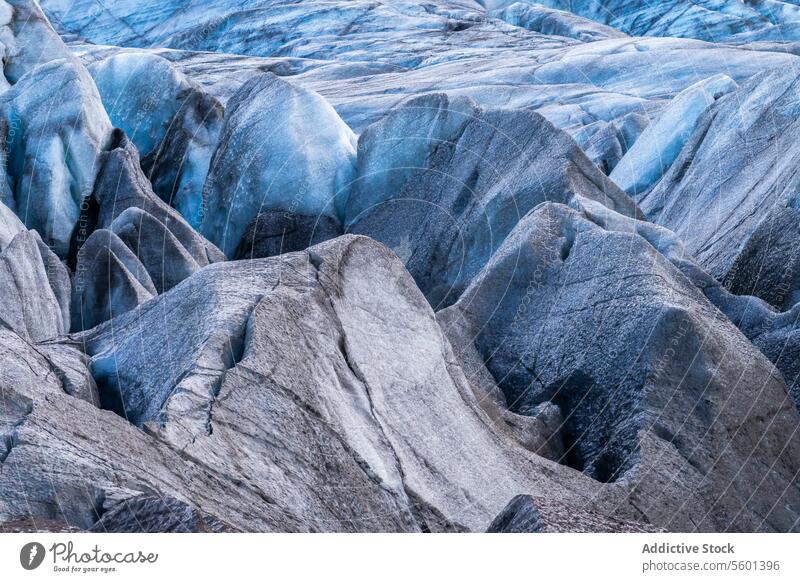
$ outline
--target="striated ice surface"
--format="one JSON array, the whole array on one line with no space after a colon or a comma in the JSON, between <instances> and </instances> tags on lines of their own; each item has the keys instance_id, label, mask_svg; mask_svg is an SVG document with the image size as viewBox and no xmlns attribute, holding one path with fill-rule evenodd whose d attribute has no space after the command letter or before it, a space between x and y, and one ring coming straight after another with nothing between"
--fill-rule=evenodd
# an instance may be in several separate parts
<instances>
[{"instance_id":1,"label":"striated ice surface","mask_svg":"<svg viewBox=\"0 0 800 582\"><path fill-rule=\"evenodd\" d=\"M12 241L14 237L25 229L23 224L11 210L4 204L0 201L0 252Z\"/></svg>"},{"instance_id":2,"label":"striated ice surface","mask_svg":"<svg viewBox=\"0 0 800 582\"><path fill-rule=\"evenodd\" d=\"M570 12L549 8L540 4L535 4L522 1L513 2L483 2L488 7L497 6L497 8L488 12L489 16L501 19L510 24L543 34L568 37L587 42L625 36L621 31L578 16Z\"/></svg>"},{"instance_id":3,"label":"striated ice surface","mask_svg":"<svg viewBox=\"0 0 800 582\"><path fill-rule=\"evenodd\" d=\"M346 207L345 218L348 225L359 220L364 214L401 191L406 180L416 171L425 167L431 154L437 149L457 140L465 125L481 113L476 104L470 98L460 97L449 101L445 95L439 94L412 99L379 122L369 126L359 137L358 148L358 177Z\"/></svg>"},{"instance_id":4,"label":"striated ice surface","mask_svg":"<svg viewBox=\"0 0 800 582\"><path fill-rule=\"evenodd\" d=\"M105 108L115 126L123 129L136 146L142 156L146 156L163 141L171 122L181 105L181 97L191 89L186 79L163 58L147 53L130 52L118 54L93 64L88 69L98 88Z\"/></svg>"},{"instance_id":5,"label":"striated ice surface","mask_svg":"<svg viewBox=\"0 0 800 582\"><path fill-rule=\"evenodd\" d=\"M644 2L640 0L536 0L535 4L539 4L568 11L610 26L632 35L643 36L665 36L691 38L721 42L728 41L773 40L786 41L799 39L800 9L794 1L768 0L749 1L735 0L660 0L656 2ZM479 0L489 8L512 3L507 0Z\"/></svg>"},{"instance_id":6,"label":"striated ice surface","mask_svg":"<svg viewBox=\"0 0 800 582\"><path fill-rule=\"evenodd\" d=\"M34 68L21 77L11 89L0 95L0 114L6 123L7 160L5 169L10 197L6 202L28 227L38 230L44 240L60 256L66 256L74 228L78 221L84 199L91 194L99 167L98 159L109 143L112 127L93 82L80 64L68 59L59 59Z\"/></svg>"},{"instance_id":7,"label":"striated ice surface","mask_svg":"<svg viewBox=\"0 0 800 582\"><path fill-rule=\"evenodd\" d=\"M636 531L797 531L800 527L800 147L800 5L797 1L679 0L207 0L0 0L0 432L0 531L20 527L120 531Z\"/></svg>"},{"instance_id":8,"label":"striated ice surface","mask_svg":"<svg viewBox=\"0 0 800 582\"><path fill-rule=\"evenodd\" d=\"M695 84L679 93L661 113L658 118L646 128L611 173L610 178L629 194L634 195L642 194L658 180L674 162L696 125L699 118L716 99L738 87L733 80L724 75L719 75Z\"/></svg>"},{"instance_id":9,"label":"striated ice surface","mask_svg":"<svg viewBox=\"0 0 800 582\"><path fill-rule=\"evenodd\" d=\"M216 147L222 124L222 107L217 100L194 85L166 59L148 52L124 52L91 63L89 70L97 86L104 104L114 125L124 130L139 151L143 165L157 194L178 209L193 226L199 226L202 190L210 161Z\"/></svg>"},{"instance_id":10,"label":"striated ice surface","mask_svg":"<svg viewBox=\"0 0 800 582\"><path fill-rule=\"evenodd\" d=\"M213 156L203 192L201 232L230 257L234 255L244 233L252 221L261 211L278 209L310 215L326 215L341 221L355 174L356 160L356 137L328 103L316 93L293 85L272 74L268 73L249 79L227 103L225 124L220 135L220 144Z\"/></svg>"}]
</instances>

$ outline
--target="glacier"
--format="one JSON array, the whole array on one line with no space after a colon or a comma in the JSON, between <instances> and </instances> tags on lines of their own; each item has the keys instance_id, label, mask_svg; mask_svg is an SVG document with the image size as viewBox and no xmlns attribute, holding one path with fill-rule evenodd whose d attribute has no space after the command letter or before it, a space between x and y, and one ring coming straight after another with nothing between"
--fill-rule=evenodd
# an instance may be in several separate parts
<instances>
[{"instance_id":1,"label":"glacier","mask_svg":"<svg viewBox=\"0 0 800 582\"><path fill-rule=\"evenodd\" d=\"M109 56L87 66L100 93L101 98L113 124L123 130L138 149L149 179L158 195L177 209L195 227L199 226L203 186L222 126L222 106L217 100L192 83L166 59L155 54L128 52Z\"/></svg>"},{"instance_id":2,"label":"glacier","mask_svg":"<svg viewBox=\"0 0 800 582\"><path fill-rule=\"evenodd\" d=\"M229 256L233 256L248 226L261 210L279 209L313 215L326 215L341 221L355 174L356 156L356 137L326 101L314 92L297 87L267 72L246 82L226 104L226 120L220 136L221 144L214 153L203 189L200 232L217 245ZM248 155L242 157L242 148L248 150Z\"/></svg>"},{"instance_id":3,"label":"glacier","mask_svg":"<svg viewBox=\"0 0 800 582\"><path fill-rule=\"evenodd\" d=\"M677 157L696 126L698 119L714 101L737 87L736 82L724 75L718 75L688 87L675 96L657 118L645 128L609 175L611 179L627 193L635 198L643 194L661 178Z\"/></svg>"},{"instance_id":4,"label":"glacier","mask_svg":"<svg viewBox=\"0 0 800 582\"><path fill-rule=\"evenodd\" d=\"M559 532L795 532L800 530L800 155L795 144L800 108L800 7L790 1L350 0L158 0L0 0L0 137L0 531L139 532Z\"/></svg>"}]
</instances>

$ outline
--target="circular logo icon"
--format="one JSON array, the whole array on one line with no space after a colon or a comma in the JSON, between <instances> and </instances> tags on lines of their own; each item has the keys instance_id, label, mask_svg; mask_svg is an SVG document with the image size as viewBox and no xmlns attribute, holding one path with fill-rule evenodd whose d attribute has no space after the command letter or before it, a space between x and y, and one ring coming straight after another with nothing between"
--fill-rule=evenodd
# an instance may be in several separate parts
<instances>
[{"instance_id":1,"label":"circular logo icon","mask_svg":"<svg viewBox=\"0 0 800 582\"><path fill-rule=\"evenodd\" d=\"M23 568L27 570L33 570L41 565L45 557L45 549L43 545L37 542L30 542L23 546L20 552L20 562Z\"/></svg>"}]
</instances>

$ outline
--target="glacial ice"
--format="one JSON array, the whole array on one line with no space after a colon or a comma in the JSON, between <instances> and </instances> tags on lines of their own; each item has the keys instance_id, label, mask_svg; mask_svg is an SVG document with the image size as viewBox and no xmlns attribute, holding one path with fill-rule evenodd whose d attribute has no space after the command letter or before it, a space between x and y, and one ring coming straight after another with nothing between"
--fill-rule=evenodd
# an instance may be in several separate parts
<instances>
[{"instance_id":1,"label":"glacial ice","mask_svg":"<svg viewBox=\"0 0 800 582\"><path fill-rule=\"evenodd\" d=\"M161 144L175 115L181 106L180 97L190 89L188 81L166 59L147 53L131 53L127 52L114 55L90 65L88 69L95 82L106 110L113 124L123 130L136 146L141 156L146 156Z\"/></svg>"},{"instance_id":2,"label":"glacial ice","mask_svg":"<svg viewBox=\"0 0 800 582\"><path fill-rule=\"evenodd\" d=\"M328 103L316 93L296 86L268 73L252 78L228 101L225 123L220 136L220 145L214 154L204 189L201 231L208 239L218 245L229 258L233 256L247 228L258 213L264 210L280 209L311 216L323 215L342 220L356 170L356 137Z\"/></svg>"},{"instance_id":3,"label":"glacial ice","mask_svg":"<svg viewBox=\"0 0 800 582\"><path fill-rule=\"evenodd\" d=\"M74 332L92 328L107 320L131 310L156 295L156 290L146 270L137 257L115 233L105 229L100 229L93 232L78 253L71 302L71 328Z\"/></svg>"},{"instance_id":4,"label":"glacial ice","mask_svg":"<svg viewBox=\"0 0 800 582\"><path fill-rule=\"evenodd\" d=\"M61 43L33 0L0 1L0 136L8 145L0 167L0 483L0 519L59 517L80 529L200 527L252 530L481 531L517 492L531 493L526 514L541 507L543 523L570 528L659 527L678 530L797 529L800 378L800 186L798 46L798 4L778 1L492 0L208 0L40 0L68 44ZM137 510L155 513L145 524L135 523ZM640 208L614 181L638 197Z\"/></svg>"},{"instance_id":5,"label":"glacial ice","mask_svg":"<svg viewBox=\"0 0 800 582\"><path fill-rule=\"evenodd\" d=\"M108 142L111 126L94 84L84 68L51 27L37 3L24 0L0 3L0 52L3 58L3 74L0 89L0 136L4 143L0 176L0 201L17 214L28 228L36 229L46 245L62 257L66 256L73 229L78 220L82 204L93 188L97 158Z\"/></svg>"},{"instance_id":6,"label":"glacial ice","mask_svg":"<svg viewBox=\"0 0 800 582\"><path fill-rule=\"evenodd\" d=\"M658 118L646 128L611 173L610 177L627 193L635 197L642 194L660 179L678 156L684 144L695 128L698 119L716 99L736 89L737 85L731 78L725 75L717 75L688 87L672 99L671 103L661 112Z\"/></svg>"},{"instance_id":7,"label":"glacial ice","mask_svg":"<svg viewBox=\"0 0 800 582\"><path fill-rule=\"evenodd\" d=\"M117 2L113 12L86 19L81 9L92 11L90 0L66 3L56 0L45 0L45 7L55 15L62 30L97 43L124 41L129 46L170 46L185 50L151 49L224 103L244 81L267 70L292 78L293 83L322 94L357 134L404 100L433 91L469 97L486 108L534 108L559 127L574 135L584 125L598 121L611 122L633 113L655 117L668 100L692 84L718 74L726 74L738 82L764 69L790 66L797 58L779 45L737 47L677 38L613 38L592 42L528 31L492 17L476 2L447 0L428 1L422 11L417 3L304 2L305 13L281 1L251 2L247 21L237 15L240 4L223 0L204 12L183 2L177 19L159 3L145 0L147 15L133 3ZM71 44L88 64L122 49L75 41ZM291 30L291 41L274 50L275 31ZM239 54L200 53L196 50L234 51ZM122 17L132 28L118 26ZM224 35L217 29L225 23Z\"/></svg>"},{"instance_id":8,"label":"glacial ice","mask_svg":"<svg viewBox=\"0 0 800 582\"><path fill-rule=\"evenodd\" d=\"M537 4L515 0L511 2L483 2L487 7L497 7L487 13L488 15L526 29L548 35L564 36L586 42L623 37L625 34L615 29L581 17L567 11L553 9Z\"/></svg>"},{"instance_id":9,"label":"glacial ice","mask_svg":"<svg viewBox=\"0 0 800 582\"><path fill-rule=\"evenodd\" d=\"M67 255L73 230L78 221L84 199L91 194L98 167L97 160L109 143L112 128L90 76L79 63L67 59L52 61L29 71L8 91L0 95L0 114L6 120L8 147L6 170L13 197L12 207L28 228L35 228L60 257Z\"/></svg>"},{"instance_id":10,"label":"glacial ice","mask_svg":"<svg viewBox=\"0 0 800 582\"><path fill-rule=\"evenodd\" d=\"M412 99L400 106L394 111L366 129L360 136L358 142L358 178L346 206L345 217L346 224L353 224L366 212L400 192L407 178L415 171L426 167L428 158L435 150L457 140L465 124L480 113L478 107L471 99L463 97L449 99L444 94L431 94Z\"/></svg>"},{"instance_id":11,"label":"glacial ice","mask_svg":"<svg viewBox=\"0 0 800 582\"><path fill-rule=\"evenodd\" d=\"M549 200L567 203L577 197L592 199L631 216L640 216L637 206L588 159L572 138L533 111L476 108L468 101L458 100L453 108L457 115L449 115L450 100L440 94L413 100L389 114L373 131L368 129L359 154L366 162L360 165L370 177L374 168L380 181L389 179L383 194L379 186L360 215L348 214L350 231L372 237L393 249L402 258L421 290L437 309L452 303L524 215L541 203ZM375 154L391 145L400 153L386 162L384 156ZM402 132L386 143L387 128L404 128ZM420 129L427 126L435 130L420 140ZM399 172L393 171L392 163L399 163Z\"/></svg>"},{"instance_id":12,"label":"glacial ice","mask_svg":"<svg viewBox=\"0 0 800 582\"><path fill-rule=\"evenodd\" d=\"M674 231L706 271L719 280L733 281L747 273L731 273L743 252L756 257L762 266L788 265L792 260L779 251L787 245L786 240L780 244L771 236L758 236L765 244L766 255L760 255L748 244L764 221L770 220L779 209L795 207L800 185L800 177L796 170L800 152L794 137L800 112L800 69L794 67L765 71L754 76L712 104L708 115L702 117L674 163L654 187L639 198L639 203L649 219Z\"/></svg>"},{"instance_id":13,"label":"glacial ice","mask_svg":"<svg viewBox=\"0 0 800 582\"><path fill-rule=\"evenodd\" d=\"M152 280L156 291L160 293L170 289L201 268L175 234L162 222L149 213L137 207L129 207L115 218L109 229L127 245L144 267Z\"/></svg>"},{"instance_id":14,"label":"glacial ice","mask_svg":"<svg viewBox=\"0 0 800 582\"><path fill-rule=\"evenodd\" d=\"M745 3L740 0L662 0L656 3L637 0L448 0L429 0L423 4L398 0L376 3L363 0L305 1L302 7L286 0L249 0L247 12L242 12L238 1L226 0L200 4L184 0L162 2L155 0L117 0L112 8L99 10L93 0L42 0L43 8L63 32L79 35L96 43L139 47L156 46L266 56L276 55L315 58L334 53L341 60L407 57L396 63L409 65L409 47L394 46L395 57L381 44L381 36L405 36L413 45L430 44L433 36L457 26L467 27L485 23L487 14L506 14L514 25L536 22L534 14L548 14L545 22L558 28L541 30L548 34L590 31L589 40L597 38L593 32L613 29L633 36L678 37L720 42L795 41L799 38L800 8L792 1L766 0ZM557 11L572 13L562 17ZM348 36L351 42L339 42Z\"/></svg>"},{"instance_id":15,"label":"glacial ice","mask_svg":"<svg viewBox=\"0 0 800 582\"><path fill-rule=\"evenodd\" d=\"M339 236L343 234L342 224L336 219L325 215L312 216L295 213L284 210L261 211L249 226L243 237L234 257L236 260L272 257L285 253L303 250L311 246Z\"/></svg>"},{"instance_id":16,"label":"glacial ice","mask_svg":"<svg viewBox=\"0 0 800 582\"><path fill-rule=\"evenodd\" d=\"M77 60L51 26L38 4L29 0L0 0L0 56L2 56L3 70L0 76L0 91L4 90L18 81L26 73L43 64L60 59Z\"/></svg>"},{"instance_id":17,"label":"glacial ice","mask_svg":"<svg viewBox=\"0 0 800 582\"><path fill-rule=\"evenodd\" d=\"M661 0L657 2L643 2L639 0L590 0L586 1L564 0L536 0L536 4L569 11L612 27L632 35L643 36L666 36L692 38L720 42L763 40L791 41L799 39L797 25L800 21L800 8L793 1L765 0L750 2L739 0ZM509 0L478 0L488 7L509 4Z\"/></svg>"},{"instance_id":18,"label":"glacial ice","mask_svg":"<svg viewBox=\"0 0 800 582\"><path fill-rule=\"evenodd\" d=\"M17 234L24 231L25 227L19 219L10 208L0 201L0 251L4 250Z\"/></svg>"},{"instance_id":19,"label":"glacial ice","mask_svg":"<svg viewBox=\"0 0 800 582\"><path fill-rule=\"evenodd\" d=\"M100 228L110 228L117 218L134 208L141 210L163 224L166 232L174 236L183 248L199 266L204 266L224 259L224 254L189 225L178 212L155 195L140 166L138 154L135 148L122 132L116 131L115 135L118 141L101 156L101 168L96 181L86 222L92 223L92 217L96 223L90 226ZM157 238L152 241L145 241L158 246ZM137 214L141 218L145 214Z\"/></svg>"},{"instance_id":20,"label":"glacial ice","mask_svg":"<svg viewBox=\"0 0 800 582\"><path fill-rule=\"evenodd\" d=\"M68 313L67 296L56 284L68 285L68 276L65 269L57 260L53 261L49 249L43 244L37 232L24 230L16 235L0 252L0 327L12 330L25 340L35 342L52 339L68 332L68 322L65 317Z\"/></svg>"},{"instance_id":21,"label":"glacial ice","mask_svg":"<svg viewBox=\"0 0 800 582\"><path fill-rule=\"evenodd\" d=\"M203 184L208 171L209 162L216 146L222 118L222 107L217 101L192 84L166 59L147 52L123 52L92 63L88 68L97 86L106 109L114 125L124 130L139 151L144 166L155 191L163 199L174 206L194 226L198 226Z\"/></svg>"}]
</instances>

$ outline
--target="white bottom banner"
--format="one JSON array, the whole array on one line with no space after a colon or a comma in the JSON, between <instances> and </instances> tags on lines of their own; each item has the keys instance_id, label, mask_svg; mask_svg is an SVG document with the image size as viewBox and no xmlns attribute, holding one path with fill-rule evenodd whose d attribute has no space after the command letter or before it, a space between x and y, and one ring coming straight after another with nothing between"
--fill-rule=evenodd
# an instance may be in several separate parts
<instances>
[{"instance_id":1,"label":"white bottom banner","mask_svg":"<svg viewBox=\"0 0 800 582\"><path fill-rule=\"evenodd\" d=\"M569 580L799 580L798 535L784 534L480 534L146 534L4 534L0 536L0 580L62 580L69 579L140 580L182 580L189 576L200 576L202 580L221 577L228 581L313 579L328 580L500 580L551 579L557 576Z\"/></svg>"}]
</instances>

